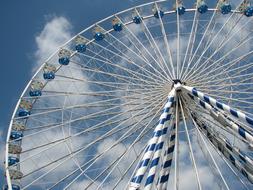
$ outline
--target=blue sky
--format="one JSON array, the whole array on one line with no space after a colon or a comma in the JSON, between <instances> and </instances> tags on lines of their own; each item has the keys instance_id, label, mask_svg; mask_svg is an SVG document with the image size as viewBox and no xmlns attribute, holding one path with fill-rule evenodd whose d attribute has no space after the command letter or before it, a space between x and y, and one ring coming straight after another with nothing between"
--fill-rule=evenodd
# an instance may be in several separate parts
<instances>
[{"instance_id":1,"label":"blue sky","mask_svg":"<svg viewBox=\"0 0 253 190\"><path fill-rule=\"evenodd\" d=\"M2 86L0 100L1 109L0 110L0 134L1 148L3 145L5 140L9 122L16 103L25 86L31 77L35 66L36 68L36 52L38 48L36 41L36 37L41 33L46 24L56 17L61 17L66 18L71 25L70 30L72 35L87 27L97 21L116 12L123 10L129 7L143 3L148 1L142 0L74 0L76 1L58 0L53 1L51 0L36 1L30 0L23 1L13 0L0 1L1 12L0 13L0 21L2 25L0 32L2 46L1 47L1 58L2 72L0 76L1 86ZM1 158L0 183L0 187L4 183L3 170L3 158ZM4 157L2 153L0 157Z\"/></svg>"}]
</instances>

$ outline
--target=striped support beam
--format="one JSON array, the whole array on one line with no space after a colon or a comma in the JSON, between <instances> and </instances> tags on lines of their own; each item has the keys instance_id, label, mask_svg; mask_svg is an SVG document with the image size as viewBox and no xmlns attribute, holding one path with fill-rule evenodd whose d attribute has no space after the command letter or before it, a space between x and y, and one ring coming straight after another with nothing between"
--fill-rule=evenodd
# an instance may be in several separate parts
<instances>
[{"instance_id":1,"label":"striped support beam","mask_svg":"<svg viewBox=\"0 0 253 190\"><path fill-rule=\"evenodd\" d=\"M182 89L184 89L186 90L194 96L199 98L203 101L212 105L213 106L218 108L226 112L234 117L239 119L245 122L251 126L253 126L253 119L248 116L245 114L239 111L234 109L227 105L220 102L213 98L208 96L192 87L182 85Z\"/></svg>"},{"instance_id":2,"label":"striped support beam","mask_svg":"<svg viewBox=\"0 0 253 190\"><path fill-rule=\"evenodd\" d=\"M166 135L167 131L164 126L165 122L169 121L171 118L171 108L174 102L175 98L175 89L173 88L169 94L167 102L164 107L162 115L160 116L159 123L154 130L152 138L149 140L148 144L142 159L138 164L138 167L134 177L132 179L129 188L129 190L135 190L139 189L144 176L148 168L148 166L158 144L159 137L163 135Z\"/></svg>"},{"instance_id":3,"label":"striped support beam","mask_svg":"<svg viewBox=\"0 0 253 190\"><path fill-rule=\"evenodd\" d=\"M226 146L227 151L231 152L230 153L235 155L247 169L251 173L253 173L253 160L244 153L238 148L237 147L233 147L229 141L223 137L219 135L219 133L214 131L209 127L207 127L202 121L201 124L199 122L198 124L202 129L206 131L207 134L211 134L215 136L219 139L219 143L221 143L225 148ZM195 116L195 121L197 120Z\"/></svg>"},{"instance_id":4,"label":"striped support beam","mask_svg":"<svg viewBox=\"0 0 253 190\"><path fill-rule=\"evenodd\" d=\"M251 159L241 152L238 152L238 149L236 149L232 146L231 145L228 140L222 137L216 132L215 132L209 127L199 120L194 116L193 117L194 119L200 129L201 129L202 133L204 132L209 141L222 153L225 158L230 161L230 163L238 169L244 177L246 177L252 184L253 182L253 176L252 167L253 167L252 163L252 159Z\"/></svg>"},{"instance_id":5,"label":"striped support beam","mask_svg":"<svg viewBox=\"0 0 253 190\"><path fill-rule=\"evenodd\" d=\"M171 129L170 136L168 144L168 148L165 152L164 159L162 166L162 168L160 172L158 181L157 188L159 190L165 190L167 189L167 185L169 178L171 168L173 157L173 155L175 147L175 142L176 132L175 128L176 126L175 123Z\"/></svg>"},{"instance_id":6,"label":"striped support beam","mask_svg":"<svg viewBox=\"0 0 253 190\"><path fill-rule=\"evenodd\" d=\"M226 127L228 127L234 131L237 134L244 139L250 144L253 144L253 134L247 130L242 127L238 125L234 122L231 120L227 120L229 119L225 118L223 114L217 110L216 110L208 103L201 100L200 98L196 97L190 95L190 96L194 101L195 99L197 103L205 109L209 111L211 116L216 120L222 124Z\"/></svg>"},{"instance_id":7,"label":"striped support beam","mask_svg":"<svg viewBox=\"0 0 253 190\"><path fill-rule=\"evenodd\" d=\"M152 186L153 186L157 169L159 163L163 148L165 139L165 138L169 137L167 135L168 126L167 126L163 129L167 132L164 132L164 135L160 136L157 143L155 148L155 152L152 159L149 170L149 174L148 172L147 177L145 185L144 190L151 190ZM173 119L171 119L170 127L172 125L173 121Z\"/></svg>"}]
</instances>

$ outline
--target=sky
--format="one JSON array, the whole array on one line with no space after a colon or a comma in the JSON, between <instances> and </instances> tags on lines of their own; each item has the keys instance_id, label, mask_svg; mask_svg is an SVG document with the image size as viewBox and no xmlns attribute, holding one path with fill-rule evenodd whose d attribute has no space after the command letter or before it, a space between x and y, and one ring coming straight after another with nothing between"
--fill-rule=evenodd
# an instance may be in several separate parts
<instances>
[{"instance_id":1,"label":"sky","mask_svg":"<svg viewBox=\"0 0 253 190\"><path fill-rule=\"evenodd\" d=\"M114 13L148 1L143 0L76 0L72 1L62 0L48 0L38 1L28 0L24 1L12 0L4 0L0 2L1 11L0 14L0 21L2 25L0 32L0 40L2 44L0 48L2 71L0 78L2 88L0 99L0 144L1 160L0 169L0 187L4 182L3 159L4 145L9 122L17 101L26 85L41 62L47 58L55 50L55 48L63 43L70 37L97 21ZM49 49L45 48L51 37L57 40L50 42L53 48ZM56 22L63 24L58 27L58 31L52 30L52 25L57 24ZM67 32L68 36L60 36L57 38L57 32Z\"/></svg>"},{"instance_id":2,"label":"sky","mask_svg":"<svg viewBox=\"0 0 253 190\"><path fill-rule=\"evenodd\" d=\"M61 0L45 0L37 1L27 0L25 1L11 0L0 1L0 6L2 10L0 13L0 20L3 26L0 31L0 36L2 44L1 49L2 72L0 76L2 85L0 100L0 151L0 189L4 181L3 161L4 151L4 146L8 127L11 116L19 97L35 71L43 62L52 53L62 44L80 31L99 20L127 8L147 2L147 0L78 0L71 1ZM204 174L208 168L203 168ZM192 176L192 172L185 176Z\"/></svg>"}]
</instances>

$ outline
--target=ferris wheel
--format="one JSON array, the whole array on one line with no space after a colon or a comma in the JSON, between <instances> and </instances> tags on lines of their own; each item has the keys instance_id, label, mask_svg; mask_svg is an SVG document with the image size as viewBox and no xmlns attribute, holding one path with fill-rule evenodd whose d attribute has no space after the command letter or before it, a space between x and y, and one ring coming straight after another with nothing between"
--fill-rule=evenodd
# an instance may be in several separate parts
<instances>
[{"instance_id":1,"label":"ferris wheel","mask_svg":"<svg viewBox=\"0 0 253 190\"><path fill-rule=\"evenodd\" d=\"M220 189L224 190L253 189L253 35L253 5L247 0L233 2L228 0L213 1L209 0L185 1L159 0L128 9L110 16L83 30L67 42L45 61L29 82L21 96L14 111L10 124L6 144L6 156L5 160L6 178L5 190L34 189L38 190L69 189L143 190L190 189L199 190Z\"/></svg>"}]
</instances>

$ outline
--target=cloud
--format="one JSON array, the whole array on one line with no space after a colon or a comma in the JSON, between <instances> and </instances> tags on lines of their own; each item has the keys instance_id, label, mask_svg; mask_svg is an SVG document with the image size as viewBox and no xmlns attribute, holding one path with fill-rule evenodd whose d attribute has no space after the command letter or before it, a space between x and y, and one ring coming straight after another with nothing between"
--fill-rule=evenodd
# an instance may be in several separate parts
<instances>
[{"instance_id":1,"label":"cloud","mask_svg":"<svg viewBox=\"0 0 253 190\"><path fill-rule=\"evenodd\" d=\"M35 58L35 63L32 68L32 72L36 71L40 65L42 65L47 58L58 49L63 44L72 37L72 26L68 19L62 16L59 17L55 16L47 22L41 32L34 38L37 45L37 49L34 54ZM69 154L69 151L75 149L79 146L83 146L83 143L87 144L88 138L78 137L74 139L70 139L55 146L47 150L44 148L39 148L31 152L23 153L21 156L21 171L26 174L55 160L62 156ZM29 132L26 132L22 142L22 148L25 150L60 139L62 139L72 133L76 133L74 128L72 131L68 130L68 125L63 125L66 130L60 128L48 130L47 132L37 134L29 137ZM41 108L46 110L51 106L56 106L63 107L80 104L84 103L85 99L78 96L73 95L71 96L61 96L57 97L41 98L37 100L33 107L34 108L33 113L42 112L35 109ZM51 91L84 92L88 90L88 85L84 82L74 82L67 79L62 80L53 80L48 83L43 90ZM69 110L69 111L50 114L37 117L33 117L33 119L29 119L27 123L27 128L31 128L35 126L39 126L52 123L65 122L60 119L62 114L69 115L65 117L72 117L83 114L84 110L76 111ZM64 166L59 168L56 172L51 172L54 174L47 175L43 180L55 180L59 178L68 170L74 169L76 163L71 158ZM63 68L56 74L77 78L84 81L86 79L84 74L81 69ZM45 168L40 171L23 179L24 184L28 184L38 177L47 172L51 168ZM35 78L44 81L40 71ZM53 61L57 61L57 54L52 57ZM80 156L78 161L87 159ZM55 62L56 66L60 66ZM41 152L44 149L46 151ZM27 161L26 158L30 158ZM43 189L43 186L39 187Z\"/></svg>"},{"instance_id":2,"label":"cloud","mask_svg":"<svg viewBox=\"0 0 253 190\"><path fill-rule=\"evenodd\" d=\"M5 142L5 135L3 129L5 128L1 127L0 134L0 163L1 161L0 167L0 171L2 167L2 164L4 160L5 146L4 148Z\"/></svg>"},{"instance_id":3,"label":"cloud","mask_svg":"<svg viewBox=\"0 0 253 190\"><path fill-rule=\"evenodd\" d=\"M68 19L62 16L58 17L54 16L50 21L46 23L43 29L35 39L37 45L37 49L35 53L36 63L33 67L34 70L38 68L38 66L42 64L47 58L59 48L59 46L71 38L72 28L72 26Z\"/></svg>"},{"instance_id":4,"label":"cloud","mask_svg":"<svg viewBox=\"0 0 253 190\"><path fill-rule=\"evenodd\" d=\"M85 75L85 71L71 62L69 66L63 66L57 71L55 79L47 83L43 90L43 95L53 95L44 91L68 92L72 95L55 96L44 98L39 98L33 106L33 114L38 113L51 107L59 107L61 108L78 105L84 105L88 103L96 101L96 99L81 95L77 93L92 92L87 82L88 77ZM90 134L85 134L76 136L58 144L47 150L46 147L39 148L30 152L22 154L21 159L21 170L25 175L58 159L63 156L68 155L70 151L74 151L81 147L83 147L96 139L98 134L95 132ZM35 39L37 45L37 49L35 53L36 63L32 70L37 69L43 62L63 44L72 37L72 24L64 17L54 17L46 23L43 29ZM88 127L90 127L89 120L69 124L65 124L61 127L50 129L45 132L38 133L34 136L28 136L34 132L32 131L26 133L22 141L22 147L26 150L64 138L64 137L73 135L84 130ZM96 112L96 108L79 108L78 109L72 108L46 115L34 116L27 123L27 128L30 128L43 125L68 122L69 120L85 116L89 112ZM74 170L85 162L93 152L87 150L75 155L76 160L71 157L61 166L57 167L54 171L46 175L33 184L32 187L37 188L49 188L39 183L47 181L49 186L51 186L50 181L57 181L67 175L65 174ZM43 168L39 171L22 179L23 184L27 185L37 178L40 177L63 160L58 161L48 167ZM58 67L59 65L57 61L58 57L56 53L49 62L56 65ZM75 56L71 59L76 62L82 62L81 57ZM35 78L44 81L40 71ZM79 79L73 81L71 78Z\"/></svg>"}]
</instances>

